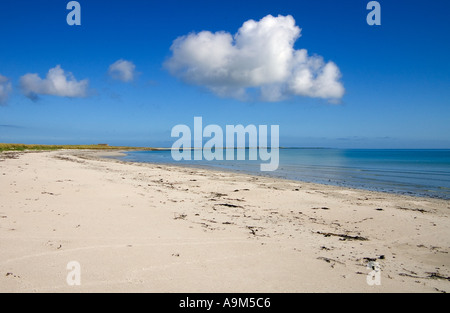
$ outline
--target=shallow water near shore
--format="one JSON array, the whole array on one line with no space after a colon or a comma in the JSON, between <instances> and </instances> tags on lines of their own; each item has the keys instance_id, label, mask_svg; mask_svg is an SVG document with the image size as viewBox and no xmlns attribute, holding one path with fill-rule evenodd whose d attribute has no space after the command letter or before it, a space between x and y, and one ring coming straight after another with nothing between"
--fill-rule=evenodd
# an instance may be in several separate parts
<instances>
[{"instance_id":1,"label":"shallow water near shore","mask_svg":"<svg viewBox=\"0 0 450 313\"><path fill-rule=\"evenodd\" d=\"M249 149L246 150L246 161L205 161L174 161L169 150L161 151L137 151L127 152L126 156L120 157L121 160L135 162L189 165L222 169L245 173L316 183L410 195L445 199L450 200L450 150L372 150L310 149L292 149L279 149L280 163L278 169L273 172L260 172L260 164L268 161L248 161ZM235 155L239 151L235 148Z\"/></svg>"}]
</instances>

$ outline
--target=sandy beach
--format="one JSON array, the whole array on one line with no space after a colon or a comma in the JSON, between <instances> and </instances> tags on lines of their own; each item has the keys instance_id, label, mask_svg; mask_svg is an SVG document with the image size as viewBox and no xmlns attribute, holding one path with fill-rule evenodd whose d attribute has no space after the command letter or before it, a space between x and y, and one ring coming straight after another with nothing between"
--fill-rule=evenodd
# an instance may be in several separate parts
<instances>
[{"instance_id":1,"label":"sandy beach","mask_svg":"<svg viewBox=\"0 0 450 313\"><path fill-rule=\"evenodd\" d=\"M57 152L0 153L0 292L310 292L450 292L450 201L396 195L187 167L125 163L117 160L101 158L109 153L86 151L55 151ZM69 286L66 281L68 273L67 263L77 261L81 267L81 286ZM380 263L381 285L369 285L366 279L371 270L366 266L370 261Z\"/></svg>"}]
</instances>

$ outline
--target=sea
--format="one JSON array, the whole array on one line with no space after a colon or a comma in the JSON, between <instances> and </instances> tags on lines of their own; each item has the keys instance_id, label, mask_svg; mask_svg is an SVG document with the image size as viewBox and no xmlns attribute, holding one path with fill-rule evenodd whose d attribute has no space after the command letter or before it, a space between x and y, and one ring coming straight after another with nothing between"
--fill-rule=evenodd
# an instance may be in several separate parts
<instances>
[{"instance_id":1,"label":"sea","mask_svg":"<svg viewBox=\"0 0 450 313\"><path fill-rule=\"evenodd\" d=\"M279 166L277 170L272 172L261 172L260 164L268 161L248 161L249 149L246 149L246 160L222 161L184 161L174 161L170 150L154 151L137 151L127 152L126 156L120 158L124 161L166 164L175 164L198 167L218 169L242 173L280 178L299 181L332 185L360 189L393 193L422 197L438 198L450 201L450 150L434 150L352 149L334 149L283 148L279 150ZM238 149L234 149L236 154Z\"/></svg>"}]
</instances>

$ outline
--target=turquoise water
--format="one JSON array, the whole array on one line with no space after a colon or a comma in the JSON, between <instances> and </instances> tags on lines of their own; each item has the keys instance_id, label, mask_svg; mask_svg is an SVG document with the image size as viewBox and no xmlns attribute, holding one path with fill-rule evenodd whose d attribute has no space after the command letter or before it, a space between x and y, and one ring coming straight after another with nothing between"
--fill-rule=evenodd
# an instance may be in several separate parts
<instances>
[{"instance_id":1,"label":"turquoise water","mask_svg":"<svg viewBox=\"0 0 450 313\"><path fill-rule=\"evenodd\" d=\"M177 162L173 161L170 151L144 151L130 152L122 159L127 161L172 164L188 164L197 166L218 168L247 173L310 182L335 185L363 189L446 199L450 199L450 150L351 150L329 149L280 149L280 164L278 170L274 172L260 172L261 161L185 161Z\"/></svg>"}]
</instances>

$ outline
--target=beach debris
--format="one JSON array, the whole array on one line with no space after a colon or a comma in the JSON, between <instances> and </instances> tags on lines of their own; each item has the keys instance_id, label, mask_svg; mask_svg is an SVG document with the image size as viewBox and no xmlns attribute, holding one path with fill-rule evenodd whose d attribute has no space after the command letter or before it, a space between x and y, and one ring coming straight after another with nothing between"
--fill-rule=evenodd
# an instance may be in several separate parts
<instances>
[{"instance_id":1,"label":"beach debris","mask_svg":"<svg viewBox=\"0 0 450 313\"><path fill-rule=\"evenodd\" d=\"M175 213L174 215L174 219L177 220L182 220L186 219L187 215L185 214L179 214Z\"/></svg>"},{"instance_id":2,"label":"beach debris","mask_svg":"<svg viewBox=\"0 0 450 313\"><path fill-rule=\"evenodd\" d=\"M383 211L383 209L381 208L377 208L374 210L379 211Z\"/></svg>"},{"instance_id":3,"label":"beach debris","mask_svg":"<svg viewBox=\"0 0 450 313\"><path fill-rule=\"evenodd\" d=\"M201 227L205 228L203 230L206 232L208 230L212 231L216 229L217 228L211 227L212 226L204 222L198 222L200 223L195 223L201 225Z\"/></svg>"},{"instance_id":4,"label":"beach debris","mask_svg":"<svg viewBox=\"0 0 450 313\"><path fill-rule=\"evenodd\" d=\"M375 257L377 258L364 257L363 260L367 262L376 262L378 260L384 260L385 258L385 256L384 255L380 255L380 256Z\"/></svg>"},{"instance_id":5,"label":"beach debris","mask_svg":"<svg viewBox=\"0 0 450 313\"><path fill-rule=\"evenodd\" d=\"M262 237L264 237L264 235L259 235L256 233L263 229L262 227L252 226L246 226L247 229L249 229L251 234L255 236Z\"/></svg>"},{"instance_id":6,"label":"beach debris","mask_svg":"<svg viewBox=\"0 0 450 313\"><path fill-rule=\"evenodd\" d=\"M339 237L344 241L347 240L364 241L368 241L368 239L364 237L358 236L352 236L344 234L326 233L318 231L317 234L320 234L326 237L332 237L330 236Z\"/></svg>"},{"instance_id":7,"label":"beach debris","mask_svg":"<svg viewBox=\"0 0 450 313\"><path fill-rule=\"evenodd\" d=\"M369 218L365 218L360 221L356 221L352 223L354 224L362 223L368 220L373 220L373 218L371 217Z\"/></svg>"},{"instance_id":8,"label":"beach debris","mask_svg":"<svg viewBox=\"0 0 450 313\"><path fill-rule=\"evenodd\" d=\"M312 210L330 210L330 209L326 207L323 207L319 208L312 208Z\"/></svg>"},{"instance_id":9,"label":"beach debris","mask_svg":"<svg viewBox=\"0 0 450 313\"><path fill-rule=\"evenodd\" d=\"M441 275L441 274L434 272L428 272L425 274L429 274L428 278L433 279L440 279L450 281L450 277L446 277Z\"/></svg>"},{"instance_id":10,"label":"beach debris","mask_svg":"<svg viewBox=\"0 0 450 313\"><path fill-rule=\"evenodd\" d=\"M230 204L224 203L222 204L218 204L216 205L223 206L233 208L244 208L241 206Z\"/></svg>"},{"instance_id":11,"label":"beach debris","mask_svg":"<svg viewBox=\"0 0 450 313\"><path fill-rule=\"evenodd\" d=\"M259 230L254 228L256 227L251 226L247 226L247 227L255 237L257 234L255 233Z\"/></svg>"},{"instance_id":12,"label":"beach debris","mask_svg":"<svg viewBox=\"0 0 450 313\"><path fill-rule=\"evenodd\" d=\"M417 212L419 212L423 214L424 213L430 213L427 210L415 208L411 209L412 208L398 207L397 208L397 209L402 210Z\"/></svg>"},{"instance_id":13,"label":"beach debris","mask_svg":"<svg viewBox=\"0 0 450 313\"><path fill-rule=\"evenodd\" d=\"M19 157L22 153L12 152L4 152L0 154L0 160L11 159L18 159Z\"/></svg>"},{"instance_id":14,"label":"beach debris","mask_svg":"<svg viewBox=\"0 0 450 313\"><path fill-rule=\"evenodd\" d=\"M53 196L58 196L58 194L55 194L51 192L42 192L40 193L44 195L45 194Z\"/></svg>"},{"instance_id":15,"label":"beach debris","mask_svg":"<svg viewBox=\"0 0 450 313\"><path fill-rule=\"evenodd\" d=\"M399 273L398 275L403 277L407 277L419 279L438 279L450 281L450 277L446 277L436 272L427 272L425 273L429 275L427 276L418 276L416 273L412 272L411 272L412 274L403 273Z\"/></svg>"},{"instance_id":16,"label":"beach debris","mask_svg":"<svg viewBox=\"0 0 450 313\"><path fill-rule=\"evenodd\" d=\"M336 263L343 265L344 265L344 263L336 260L334 259L323 257L319 257L316 259L321 260L322 260L326 262L331 264L332 263L333 263L332 266L333 268Z\"/></svg>"},{"instance_id":17,"label":"beach debris","mask_svg":"<svg viewBox=\"0 0 450 313\"><path fill-rule=\"evenodd\" d=\"M227 194L216 192L212 192L211 195L212 197L217 198L228 196Z\"/></svg>"},{"instance_id":18,"label":"beach debris","mask_svg":"<svg viewBox=\"0 0 450 313\"><path fill-rule=\"evenodd\" d=\"M68 157L62 156L54 156L54 158L65 161L73 162L81 164L84 164L85 162L86 161L81 160Z\"/></svg>"}]
</instances>

